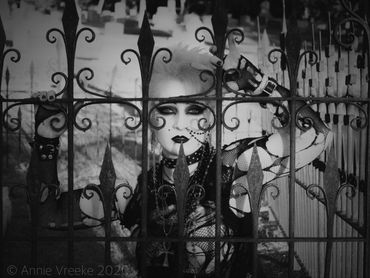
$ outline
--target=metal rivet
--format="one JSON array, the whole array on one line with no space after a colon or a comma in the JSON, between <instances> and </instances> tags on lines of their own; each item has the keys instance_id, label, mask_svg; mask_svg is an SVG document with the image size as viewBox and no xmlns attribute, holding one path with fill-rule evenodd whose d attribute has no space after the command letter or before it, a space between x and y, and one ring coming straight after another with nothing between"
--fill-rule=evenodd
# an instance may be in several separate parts
<instances>
[{"instance_id":1,"label":"metal rivet","mask_svg":"<svg viewBox=\"0 0 370 278\"><path fill-rule=\"evenodd\" d=\"M51 159L54 157L52 155L48 155L48 158Z\"/></svg>"},{"instance_id":2,"label":"metal rivet","mask_svg":"<svg viewBox=\"0 0 370 278\"><path fill-rule=\"evenodd\" d=\"M42 155L41 156L42 159L46 159L46 155L44 154Z\"/></svg>"}]
</instances>

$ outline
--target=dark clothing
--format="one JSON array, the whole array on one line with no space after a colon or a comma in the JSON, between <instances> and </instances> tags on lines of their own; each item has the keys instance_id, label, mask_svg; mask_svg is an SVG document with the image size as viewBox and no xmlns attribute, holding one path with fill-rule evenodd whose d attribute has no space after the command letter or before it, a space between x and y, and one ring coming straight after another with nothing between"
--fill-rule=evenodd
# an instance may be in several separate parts
<instances>
[{"instance_id":1,"label":"dark clothing","mask_svg":"<svg viewBox=\"0 0 370 278\"><path fill-rule=\"evenodd\" d=\"M214 158L214 151L207 147L207 153L199 164L198 168L189 181L188 189L194 184L200 184L204 190L204 197L199 200L196 190L202 189L196 186L194 190L188 190L185 218L185 237L214 237L216 221L216 180L216 162ZM162 164L158 163L154 174L152 168L148 173L148 217L147 228L149 237L169 237L174 238L178 237L178 224L176 206L176 196L173 185L163 186L162 175ZM141 252L146 252L145 261L148 277L176 277L177 272L179 249L178 242L155 241L148 243L145 247L139 242L137 252L139 264L143 263L140 256ZM243 217L239 218L229 209L229 199L234 172L232 167L222 166L221 220L220 231L221 237L227 237L240 236L251 237L252 231L252 218L250 213L246 213ZM184 277L214 277L215 244L213 241L195 242L188 241L183 245L184 259ZM242 243L220 242L220 262L221 278L230 277L234 278L245 277L251 268L252 249L249 248L250 244ZM142 193L140 189L141 179L140 175L138 184L122 219L124 225L129 228L136 224L140 226Z\"/></svg>"}]
</instances>

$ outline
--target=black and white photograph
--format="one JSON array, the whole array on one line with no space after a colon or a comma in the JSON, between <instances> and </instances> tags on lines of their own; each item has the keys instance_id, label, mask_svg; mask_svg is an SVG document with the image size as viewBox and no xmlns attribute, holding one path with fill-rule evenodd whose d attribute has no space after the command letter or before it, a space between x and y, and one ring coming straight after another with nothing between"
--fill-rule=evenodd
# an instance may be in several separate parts
<instances>
[{"instance_id":1,"label":"black and white photograph","mask_svg":"<svg viewBox=\"0 0 370 278\"><path fill-rule=\"evenodd\" d=\"M0 259L1 277L86 277L150 278L370 278L370 90L369 86L370 4L365 0L16 0L0 0L0 206L1 226Z\"/></svg>"}]
</instances>

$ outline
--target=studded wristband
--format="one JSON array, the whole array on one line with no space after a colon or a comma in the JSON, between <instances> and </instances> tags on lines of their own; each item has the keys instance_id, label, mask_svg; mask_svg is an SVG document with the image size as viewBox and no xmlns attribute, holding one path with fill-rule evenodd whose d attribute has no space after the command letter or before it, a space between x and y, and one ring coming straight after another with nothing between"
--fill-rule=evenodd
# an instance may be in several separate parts
<instances>
[{"instance_id":1,"label":"studded wristband","mask_svg":"<svg viewBox=\"0 0 370 278\"><path fill-rule=\"evenodd\" d=\"M51 139L38 136L36 136L35 139L34 143L34 147L36 148L39 158L42 161L50 161L56 159L58 154L60 144L59 143L59 138L55 138Z\"/></svg>"}]
</instances>

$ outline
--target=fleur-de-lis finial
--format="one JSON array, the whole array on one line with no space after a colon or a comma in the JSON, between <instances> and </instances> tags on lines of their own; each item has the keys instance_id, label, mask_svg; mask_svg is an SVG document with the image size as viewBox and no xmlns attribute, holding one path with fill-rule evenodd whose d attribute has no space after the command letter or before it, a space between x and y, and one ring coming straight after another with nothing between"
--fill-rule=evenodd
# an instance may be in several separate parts
<instances>
[{"instance_id":1,"label":"fleur-de-lis finial","mask_svg":"<svg viewBox=\"0 0 370 278\"><path fill-rule=\"evenodd\" d=\"M180 147L179 154L174 172L174 181L177 199L177 208L179 228L179 234L181 237L184 233L184 219L185 213L186 195L189 178L190 176L188 167L186 162L186 158L184 153L183 144L181 144Z\"/></svg>"},{"instance_id":2,"label":"fleur-de-lis finial","mask_svg":"<svg viewBox=\"0 0 370 278\"><path fill-rule=\"evenodd\" d=\"M223 58L223 54L225 43L225 37L228 21L227 17L226 10L223 6L222 1L216 1L214 8L214 10L211 21L214 33L214 42L217 48L217 56L221 58Z\"/></svg>"},{"instance_id":3,"label":"fleur-de-lis finial","mask_svg":"<svg viewBox=\"0 0 370 278\"><path fill-rule=\"evenodd\" d=\"M146 83L150 77L148 73L150 72L150 64L155 42L154 43L154 38L151 30L148 18L146 13L144 13L144 16L137 45L139 50L142 70L142 78Z\"/></svg>"},{"instance_id":4,"label":"fleur-de-lis finial","mask_svg":"<svg viewBox=\"0 0 370 278\"><path fill-rule=\"evenodd\" d=\"M63 14L62 18L62 22L66 40L66 47L74 44L76 35L77 28L79 20L79 18L76 7L75 2L76 1L70 0L66 1L66 5Z\"/></svg>"},{"instance_id":5,"label":"fleur-de-lis finial","mask_svg":"<svg viewBox=\"0 0 370 278\"><path fill-rule=\"evenodd\" d=\"M254 145L251 158L250 164L248 169L247 178L251 200L252 212L257 213L258 215L259 206L259 202L260 196L262 189L263 175L262 168L256 145Z\"/></svg>"},{"instance_id":6,"label":"fleur-de-lis finial","mask_svg":"<svg viewBox=\"0 0 370 278\"><path fill-rule=\"evenodd\" d=\"M110 201L108 200L112 198L111 197L115 184L116 180L116 175L112 158L111 148L110 147L108 142L105 151L104 157L99 178L102 192L106 201Z\"/></svg>"},{"instance_id":7,"label":"fleur-de-lis finial","mask_svg":"<svg viewBox=\"0 0 370 278\"><path fill-rule=\"evenodd\" d=\"M296 18L290 18L289 26L285 41L286 45L286 51L287 55L289 76L291 81L290 84L291 94L295 94L296 83L299 65L300 59L300 52L302 43L299 31L296 22Z\"/></svg>"}]
</instances>

